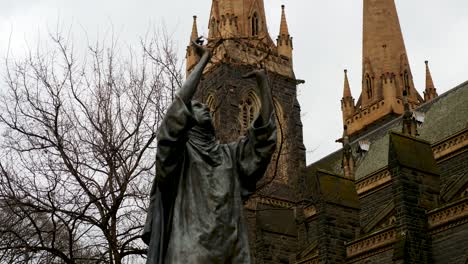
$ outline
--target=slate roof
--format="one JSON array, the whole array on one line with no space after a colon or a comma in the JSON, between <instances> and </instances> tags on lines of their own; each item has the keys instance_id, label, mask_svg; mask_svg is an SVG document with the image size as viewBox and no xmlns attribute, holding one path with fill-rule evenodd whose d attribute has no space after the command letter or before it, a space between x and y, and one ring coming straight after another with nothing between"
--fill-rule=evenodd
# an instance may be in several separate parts
<instances>
[{"instance_id":1,"label":"slate roof","mask_svg":"<svg viewBox=\"0 0 468 264\"><path fill-rule=\"evenodd\" d=\"M419 134L418 138L428 141L433 144L444 140L468 127L468 80L431 101L421 105L415 111L425 113L425 121L418 129ZM394 119L374 130L367 133L351 142L354 154L357 159L356 181L386 166L388 162L388 157L389 131L401 132L402 126L402 116ZM342 165L342 149L332 153L318 161L309 165L306 171L308 175L314 174L319 169L325 170L337 174L343 174ZM357 154L356 152L360 140L370 140L370 147L369 151L361 155Z\"/></svg>"}]
</instances>

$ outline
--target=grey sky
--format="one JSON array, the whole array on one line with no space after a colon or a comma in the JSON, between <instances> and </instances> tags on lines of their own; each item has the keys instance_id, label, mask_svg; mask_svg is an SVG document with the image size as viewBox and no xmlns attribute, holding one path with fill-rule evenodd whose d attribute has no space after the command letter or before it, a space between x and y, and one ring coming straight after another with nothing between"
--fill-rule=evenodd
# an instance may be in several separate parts
<instances>
[{"instance_id":1,"label":"grey sky","mask_svg":"<svg viewBox=\"0 0 468 264\"><path fill-rule=\"evenodd\" d=\"M353 97L357 98L361 89L362 19L362 0L292 0L264 0L270 33L275 40L279 29L281 4L285 4L290 32L294 39L294 67L297 78L306 80L306 84L299 86L299 99L302 109L302 120L304 127L304 139L308 154L308 164L341 147L333 141L340 137L342 124L340 106L343 84L343 69L348 68ZM3 58L7 53L8 41L11 33L11 51L14 56L20 56L28 46L35 47L39 35L41 39L47 38L48 31L55 31L58 24L63 28L70 28L76 42L75 49L84 49L84 31L91 40L97 36L104 36L111 28L121 41L131 45L137 44L139 40L151 27L164 23L179 46L179 53L181 60L185 55L185 47L188 43L192 21L192 15L198 15L199 34L207 35L207 21L211 4L210 0L189 1L185 0L126 0L0 0L0 54ZM416 87L422 95L425 75L424 60L428 59L435 84L440 94L468 79L468 0L396 0L401 25ZM3 75L4 67L2 62L0 69ZM5 85L0 81L0 89Z\"/></svg>"}]
</instances>

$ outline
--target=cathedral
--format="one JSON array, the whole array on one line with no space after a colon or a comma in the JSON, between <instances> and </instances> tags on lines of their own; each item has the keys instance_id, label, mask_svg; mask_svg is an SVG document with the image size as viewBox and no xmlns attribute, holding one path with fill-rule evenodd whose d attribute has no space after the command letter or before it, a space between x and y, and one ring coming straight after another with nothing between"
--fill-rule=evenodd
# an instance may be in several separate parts
<instances>
[{"instance_id":1,"label":"cathedral","mask_svg":"<svg viewBox=\"0 0 468 264\"><path fill-rule=\"evenodd\" d=\"M281 9L281 22L277 38L273 41L267 29L264 0L212 0L207 46L213 50L213 58L206 68L196 97L207 104L212 112L218 138L222 144L235 140L243 135L259 108L259 100L254 91L255 81L240 77L254 68L262 67L267 70L274 101L278 131L278 142L276 151L265 176L258 185L256 193L245 203L244 216L249 227L249 236L252 258L256 264L279 263L303 264L322 263L443 263L468 264L468 81L442 94L438 94L426 60L426 85L422 94L415 87L394 0L363 0L362 92L353 98L345 69L341 106L343 122L343 137L337 140L343 147L312 164L306 164L299 104L297 100L297 85L304 82L295 78L293 59L293 39L289 32L284 5ZM190 72L199 59L189 43L186 55L186 71ZM194 16L190 42L198 38L197 20Z\"/></svg>"}]
</instances>

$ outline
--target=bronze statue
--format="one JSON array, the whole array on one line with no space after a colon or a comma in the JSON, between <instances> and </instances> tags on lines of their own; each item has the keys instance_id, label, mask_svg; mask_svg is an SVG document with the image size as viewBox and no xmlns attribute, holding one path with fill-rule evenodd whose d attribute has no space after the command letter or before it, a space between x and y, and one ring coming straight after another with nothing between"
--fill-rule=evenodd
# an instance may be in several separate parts
<instances>
[{"instance_id":1,"label":"bronze statue","mask_svg":"<svg viewBox=\"0 0 468 264\"><path fill-rule=\"evenodd\" d=\"M243 219L243 200L255 191L256 183L263 175L269 163L276 146L276 128L273 115L273 105L271 93L264 70L256 70L244 76L244 78L257 78L257 93L261 102L260 112L248 130L247 135L236 142L228 144L219 144L215 137L215 133L209 108L203 104L192 100L204 70L212 55L210 50L204 46L194 42L194 47L201 58L177 93L175 100L169 108L159 130L157 139L156 176L152 187L150 204L143 236L144 243L149 244L147 264L174 263L251 263L246 226Z\"/></svg>"}]
</instances>

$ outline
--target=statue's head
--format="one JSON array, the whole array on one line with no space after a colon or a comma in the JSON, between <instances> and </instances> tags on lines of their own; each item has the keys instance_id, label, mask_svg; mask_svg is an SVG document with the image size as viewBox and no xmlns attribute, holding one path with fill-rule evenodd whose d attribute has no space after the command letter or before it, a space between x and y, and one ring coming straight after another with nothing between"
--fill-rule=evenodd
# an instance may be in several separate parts
<instances>
[{"instance_id":1,"label":"statue's head","mask_svg":"<svg viewBox=\"0 0 468 264\"><path fill-rule=\"evenodd\" d=\"M198 126L208 130L214 130L213 124L212 115L210 111L210 108L206 105L197 101L193 101L191 102L192 106L192 111L194 118L196 121Z\"/></svg>"}]
</instances>

